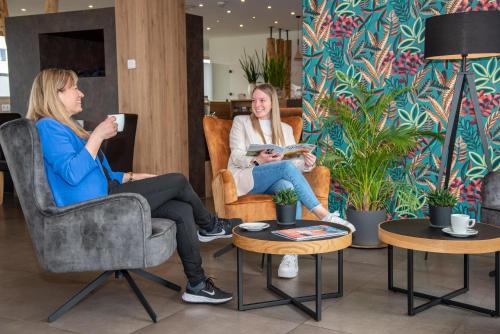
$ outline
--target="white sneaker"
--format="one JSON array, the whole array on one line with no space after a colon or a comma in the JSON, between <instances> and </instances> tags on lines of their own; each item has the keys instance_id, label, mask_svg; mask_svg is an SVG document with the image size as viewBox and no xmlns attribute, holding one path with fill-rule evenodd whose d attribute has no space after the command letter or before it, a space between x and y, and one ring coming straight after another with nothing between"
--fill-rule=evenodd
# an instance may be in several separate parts
<instances>
[{"instance_id":1,"label":"white sneaker","mask_svg":"<svg viewBox=\"0 0 500 334\"><path fill-rule=\"evenodd\" d=\"M335 223L338 224L343 225L347 227L352 231L350 232L354 232L357 230L356 229L353 224L352 224L346 220L343 219L339 217L339 213L340 212L336 211L335 212L327 214L326 216L322 218L322 221Z\"/></svg>"},{"instance_id":2,"label":"white sneaker","mask_svg":"<svg viewBox=\"0 0 500 334\"><path fill-rule=\"evenodd\" d=\"M283 278L294 278L297 276L298 272L298 256L296 255L284 255L278 269L278 277Z\"/></svg>"}]
</instances>

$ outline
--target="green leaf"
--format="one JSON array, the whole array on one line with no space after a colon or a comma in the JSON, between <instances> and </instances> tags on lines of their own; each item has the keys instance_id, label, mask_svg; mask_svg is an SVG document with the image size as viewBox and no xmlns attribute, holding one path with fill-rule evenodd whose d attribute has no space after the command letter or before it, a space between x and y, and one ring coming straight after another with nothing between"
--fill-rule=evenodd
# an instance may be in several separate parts
<instances>
[{"instance_id":1,"label":"green leaf","mask_svg":"<svg viewBox=\"0 0 500 334\"><path fill-rule=\"evenodd\" d=\"M402 41L401 41L398 47L401 51L405 51L412 45L414 41L411 39L406 39Z\"/></svg>"},{"instance_id":2,"label":"green leaf","mask_svg":"<svg viewBox=\"0 0 500 334\"><path fill-rule=\"evenodd\" d=\"M481 86L480 89L486 94L492 94L496 93L496 90L494 88L487 86Z\"/></svg>"},{"instance_id":3,"label":"green leaf","mask_svg":"<svg viewBox=\"0 0 500 334\"><path fill-rule=\"evenodd\" d=\"M413 32L414 32L413 36L417 36L421 34L423 30L423 27L421 18L419 17L415 22L413 28Z\"/></svg>"},{"instance_id":4,"label":"green leaf","mask_svg":"<svg viewBox=\"0 0 500 334\"><path fill-rule=\"evenodd\" d=\"M476 86L481 86L485 85L489 83L489 78L487 77L479 77L481 78L476 78L476 81L475 79Z\"/></svg>"},{"instance_id":5,"label":"green leaf","mask_svg":"<svg viewBox=\"0 0 500 334\"><path fill-rule=\"evenodd\" d=\"M492 76L492 80L495 84L499 82L500 82L500 67L498 68L497 68L495 72Z\"/></svg>"},{"instance_id":6,"label":"green leaf","mask_svg":"<svg viewBox=\"0 0 500 334\"><path fill-rule=\"evenodd\" d=\"M478 63L473 63L472 66L477 75L481 77L488 77L488 73L485 67Z\"/></svg>"},{"instance_id":7,"label":"green leaf","mask_svg":"<svg viewBox=\"0 0 500 334\"><path fill-rule=\"evenodd\" d=\"M481 178L486 174L486 168L484 167L474 167L467 171L466 175L472 179Z\"/></svg>"},{"instance_id":8,"label":"green leaf","mask_svg":"<svg viewBox=\"0 0 500 334\"><path fill-rule=\"evenodd\" d=\"M469 156L472 162L476 165L483 166L483 167L486 166L485 162L484 157L480 156L478 153L474 152L469 152Z\"/></svg>"},{"instance_id":9,"label":"green leaf","mask_svg":"<svg viewBox=\"0 0 500 334\"><path fill-rule=\"evenodd\" d=\"M417 128L420 128L425 125L426 121L427 121L428 117L427 113L423 112L418 117L416 121Z\"/></svg>"},{"instance_id":10,"label":"green leaf","mask_svg":"<svg viewBox=\"0 0 500 334\"><path fill-rule=\"evenodd\" d=\"M336 7L335 12L336 14L340 14L338 13L341 12L349 8L349 2L345 2L340 4Z\"/></svg>"},{"instance_id":11,"label":"green leaf","mask_svg":"<svg viewBox=\"0 0 500 334\"><path fill-rule=\"evenodd\" d=\"M494 57L488 61L487 68L489 76L491 76L494 72L497 67L497 59Z\"/></svg>"},{"instance_id":12,"label":"green leaf","mask_svg":"<svg viewBox=\"0 0 500 334\"><path fill-rule=\"evenodd\" d=\"M402 25L400 26L403 33L405 35L409 37L413 37L415 36L413 32L412 28L408 27L410 26L404 25Z\"/></svg>"},{"instance_id":13,"label":"green leaf","mask_svg":"<svg viewBox=\"0 0 500 334\"><path fill-rule=\"evenodd\" d=\"M410 123L412 122L411 118L409 114L406 110L402 109L398 109L398 114L400 118L405 122L403 123Z\"/></svg>"}]
</instances>

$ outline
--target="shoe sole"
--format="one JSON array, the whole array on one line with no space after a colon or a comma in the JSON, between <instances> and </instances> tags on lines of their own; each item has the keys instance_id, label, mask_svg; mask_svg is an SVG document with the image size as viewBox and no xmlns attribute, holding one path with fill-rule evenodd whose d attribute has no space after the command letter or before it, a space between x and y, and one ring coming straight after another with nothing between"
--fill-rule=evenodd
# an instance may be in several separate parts
<instances>
[{"instance_id":1,"label":"shoe sole","mask_svg":"<svg viewBox=\"0 0 500 334\"><path fill-rule=\"evenodd\" d=\"M222 235L206 236L202 236L198 231L198 240L201 242L209 242L214 240L217 239L231 238L232 236L232 234L226 235L227 234Z\"/></svg>"},{"instance_id":2,"label":"shoe sole","mask_svg":"<svg viewBox=\"0 0 500 334\"><path fill-rule=\"evenodd\" d=\"M278 277L281 278L293 278L297 277L298 273L282 273L278 272Z\"/></svg>"},{"instance_id":3,"label":"shoe sole","mask_svg":"<svg viewBox=\"0 0 500 334\"><path fill-rule=\"evenodd\" d=\"M232 300L233 297L226 298L222 299L215 299L193 295L185 292L182 296L182 299L184 302L196 304L220 304L225 303L231 300Z\"/></svg>"}]
</instances>

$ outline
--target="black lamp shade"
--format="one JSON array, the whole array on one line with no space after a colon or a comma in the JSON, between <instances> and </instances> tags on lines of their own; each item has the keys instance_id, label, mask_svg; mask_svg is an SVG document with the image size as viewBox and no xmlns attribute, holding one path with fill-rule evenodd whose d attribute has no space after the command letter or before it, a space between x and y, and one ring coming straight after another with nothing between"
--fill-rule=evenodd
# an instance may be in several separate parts
<instances>
[{"instance_id":1,"label":"black lamp shade","mask_svg":"<svg viewBox=\"0 0 500 334\"><path fill-rule=\"evenodd\" d=\"M426 20L425 43L424 57L427 59L439 59L443 60L452 59L459 59L463 56L467 56L467 58L476 58L500 56L500 11L477 11L473 12L469 12L449 14L432 17Z\"/></svg>"}]
</instances>

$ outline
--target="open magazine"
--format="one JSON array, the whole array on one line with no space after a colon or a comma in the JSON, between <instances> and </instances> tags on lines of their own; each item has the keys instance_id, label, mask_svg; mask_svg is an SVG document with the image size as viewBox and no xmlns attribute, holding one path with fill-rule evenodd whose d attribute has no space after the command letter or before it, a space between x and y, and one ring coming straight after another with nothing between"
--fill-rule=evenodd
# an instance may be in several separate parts
<instances>
[{"instance_id":1,"label":"open magazine","mask_svg":"<svg viewBox=\"0 0 500 334\"><path fill-rule=\"evenodd\" d=\"M251 144L247 151L247 156L256 156L262 151L266 150L270 153L278 154L282 154L285 156L291 156L299 154L306 152L312 152L317 146L313 144L299 143L301 144L296 144L283 147L277 145L271 144Z\"/></svg>"},{"instance_id":2,"label":"open magazine","mask_svg":"<svg viewBox=\"0 0 500 334\"><path fill-rule=\"evenodd\" d=\"M337 228L332 226L326 225L317 225L315 226L311 226L296 228L272 231L273 234L289 239L297 241L302 241L318 239L337 236L347 235L348 231Z\"/></svg>"}]
</instances>

